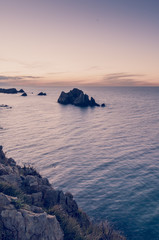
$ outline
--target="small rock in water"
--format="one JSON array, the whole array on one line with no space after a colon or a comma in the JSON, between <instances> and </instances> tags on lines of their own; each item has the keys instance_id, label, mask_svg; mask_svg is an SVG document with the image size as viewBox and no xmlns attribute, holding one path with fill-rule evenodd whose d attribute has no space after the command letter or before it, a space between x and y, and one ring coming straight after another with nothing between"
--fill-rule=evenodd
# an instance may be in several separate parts
<instances>
[{"instance_id":1,"label":"small rock in water","mask_svg":"<svg viewBox=\"0 0 159 240\"><path fill-rule=\"evenodd\" d=\"M43 92L41 92L37 94L39 95L37 96L46 96L47 94Z\"/></svg>"},{"instance_id":2,"label":"small rock in water","mask_svg":"<svg viewBox=\"0 0 159 240\"><path fill-rule=\"evenodd\" d=\"M105 107L106 106L104 102L103 104L102 102L101 107Z\"/></svg>"},{"instance_id":3,"label":"small rock in water","mask_svg":"<svg viewBox=\"0 0 159 240\"><path fill-rule=\"evenodd\" d=\"M20 96L27 96L27 93L25 92Z\"/></svg>"}]
</instances>

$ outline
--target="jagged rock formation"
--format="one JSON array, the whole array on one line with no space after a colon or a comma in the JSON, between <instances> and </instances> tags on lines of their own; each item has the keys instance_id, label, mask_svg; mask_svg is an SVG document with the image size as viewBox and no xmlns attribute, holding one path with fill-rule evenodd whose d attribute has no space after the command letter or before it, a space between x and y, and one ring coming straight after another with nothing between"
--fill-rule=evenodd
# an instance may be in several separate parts
<instances>
[{"instance_id":1,"label":"jagged rock formation","mask_svg":"<svg viewBox=\"0 0 159 240\"><path fill-rule=\"evenodd\" d=\"M63 104L65 105L70 104L81 107L88 107L88 106L92 107L97 106L101 106L97 103L96 103L94 98L92 96L90 100L88 95L83 93L83 91L76 88L72 89L74 90L71 90L67 93L66 94L63 90L61 93L58 99L58 103Z\"/></svg>"},{"instance_id":2,"label":"jagged rock formation","mask_svg":"<svg viewBox=\"0 0 159 240\"><path fill-rule=\"evenodd\" d=\"M23 93L24 91L25 90L21 89L19 91L15 88L3 89L5 88L0 88L0 93L11 94Z\"/></svg>"},{"instance_id":3,"label":"jagged rock formation","mask_svg":"<svg viewBox=\"0 0 159 240\"><path fill-rule=\"evenodd\" d=\"M36 170L31 167L21 167L17 165L13 158L6 158L1 145L0 148L0 239L5 240L80 240L99 240L103 239L116 240L125 240L125 238L111 228L102 224L101 226L92 224L87 215L80 210L71 193L64 193L58 190L55 190L49 182L47 178L43 178Z\"/></svg>"},{"instance_id":4,"label":"jagged rock formation","mask_svg":"<svg viewBox=\"0 0 159 240\"><path fill-rule=\"evenodd\" d=\"M47 94L43 92L41 92L37 94L39 95L37 96L46 96Z\"/></svg>"},{"instance_id":5,"label":"jagged rock formation","mask_svg":"<svg viewBox=\"0 0 159 240\"><path fill-rule=\"evenodd\" d=\"M61 191L53 189L52 185L49 182L47 178L42 178L40 174L36 172L33 168L26 167L24 166L23 168L17 165L15 161L11 158L6 158L2 150L2 146L0 146L0 181L4 182L11 185L16 188L20 191L22 190L25 198L29 204L31 204L35 205L39 207L43 207L43 206L48 208L53 206L57 204L61 204L65 210L71 214L72 214L72 217L78 209L77 203L73 200L73 196L70 194L65 194Z\"/></svg>"},{"instance_id":6,"label":"jagged rock formation","mask_svg":"<svg viewBox=\"0 0 159 240\"><path fill-rule=\"evenodd\" d=\"M63 240L63 233L57 220L55 216L52 216L46 213L41 207L47 206L52 206L53 204L57 204L58 201L66 201L67 197L61 191L57 192L53 189L47 179L41 177L34 169L25 167L23 168L17 165L15 161L11 158L7 158L2 150L2 146L0 146L0 231L0 239L25 240ZM63 203L69 211L70 206L63 202ZM70 204L74 205L73 199ZM61 195L62 200L60 198Z\"/></svg>"}]
</instances>

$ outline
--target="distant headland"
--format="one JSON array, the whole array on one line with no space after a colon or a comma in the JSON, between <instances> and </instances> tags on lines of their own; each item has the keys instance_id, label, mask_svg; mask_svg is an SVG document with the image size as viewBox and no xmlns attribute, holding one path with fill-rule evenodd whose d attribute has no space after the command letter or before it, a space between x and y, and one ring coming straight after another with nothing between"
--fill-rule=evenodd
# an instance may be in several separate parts
<instances>
[{"instance_id":1,"label":"distant headland","mask_svg":"<svg viewBox=\"0 0 159 240\"><path fill-rule=\"evenodd\" d=\"M25 90L21 89L19 91L15 88L7 88L9 89L0 88L0 93L11 94L24 93L24 91Z\"/></svg>"}]
</instances>

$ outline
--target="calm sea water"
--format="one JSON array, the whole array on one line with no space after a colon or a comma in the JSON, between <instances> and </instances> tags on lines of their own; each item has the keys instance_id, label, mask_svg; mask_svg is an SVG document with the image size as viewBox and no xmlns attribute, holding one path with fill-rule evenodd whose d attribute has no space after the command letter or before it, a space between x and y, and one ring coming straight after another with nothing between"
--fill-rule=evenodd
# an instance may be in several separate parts
<instances>
[{"instance_id":1,"label":"calm sea water","mask_svg":"<svg viewBox=\"0 0 159 240\"><path fill-rule=\"evenodd\" d=\"M0 144L2 144L9 157L13 157L19 164L30 164L37 168L43 176L48 177L54 187L67 191L72 192L79 205L89 216L95 220L108 220L113 224L115 228L121 230L126 235L128 240L159 240L159 88L155 87L126 87L82 88L87 94L94 97L98 103L107 103L107 108L79 108L72 106L62 106L56 102L61 90L69 91L71 88L23 88L28 92L28 97L21 97L18 95L10 95L0 94L0 104L9 104L13 109L0 109ZM46 91L48 96L35 96L41 90Z\"/></svg>"}]
</instances>

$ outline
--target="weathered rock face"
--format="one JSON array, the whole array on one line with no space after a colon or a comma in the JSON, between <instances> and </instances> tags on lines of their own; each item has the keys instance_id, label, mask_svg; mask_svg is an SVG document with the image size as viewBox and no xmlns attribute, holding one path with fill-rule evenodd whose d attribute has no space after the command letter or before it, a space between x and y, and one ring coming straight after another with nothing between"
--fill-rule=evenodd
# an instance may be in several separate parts
<instances>
[{"instance_id":1,"label":"weathered rock face","mask_svg":"<svg viewBox=\"0 0 159 240\"><path fill-rule=\"evenodd\" d=\"M24 92L24 90L22 89L19 91L15 88L3 89L5 88L0 88L0 93L11 94L16 94L20 92Z\"/></svg>"},{"instance_id":2,"label":"weathered rock face","mask_svg":"<svg viewBox=\"0 0 159 240\"><path fill-rule=\"evenodd\" d=\"M10 197L2 193L0 193L0 220L2 228L1 231L3 234L4 239L27 240L42 240L46 239L51 240L62 240L63 238L63 234L61 230L60 226L55 216L50 215L45 213L42 209L40 209L33 211L34 209L27 205L22 209L16 209L16 207L11 202L16 200L16 198Z\"/></svg>"},{"instance_id":3,"label":"weathered rock face","mask_svg":"<svg viewBox=\"0 0 159 240\"><path fill-rule=\"evenodd\" d=\"M62 205L64 209L70 213L72 212L71 216L76 215L78 208L78 207L70 193L70 198L61 191L53 189L53 188L49 182L46 178L42 178L34 169L23 167L25 168L21 168L21 167L16 165L15 161L11 158L7 159L4 154L2 150L2 146L0 146L0 181L4 182L13 186L23 191L24 194L30 204L33 204L37 206L50 208L58 204Z\"/></svg>"},{"instance_id":4,"label":"weathered rock face","mask_svg":"<svg viewBox=\"0 0 159 240\"><path fill-rule=\"evenodd\" d=\"M94 99L91 96L91 100L89 100L89 96L88 95L83 93L83 91L76 88L72 89L74 90L70 90L70 92L66 93L62 91L58 99L58 103L63 104L65 105L70 104L81 107L86 107L90 106L92 107L96 106L100 106L100 105L96 103Z\"/></svg>"},{"instance_id":5,"label":"weathered rock face","mask_svg":"<svg viewBox=\"0 0 159 240\"><path fill-rule=\"evenodd\" d=\"M69 95L63 91L62 91L58 99L58 103L66 105L71 103L70 102Z\"/></svg>"}]
</instances>

